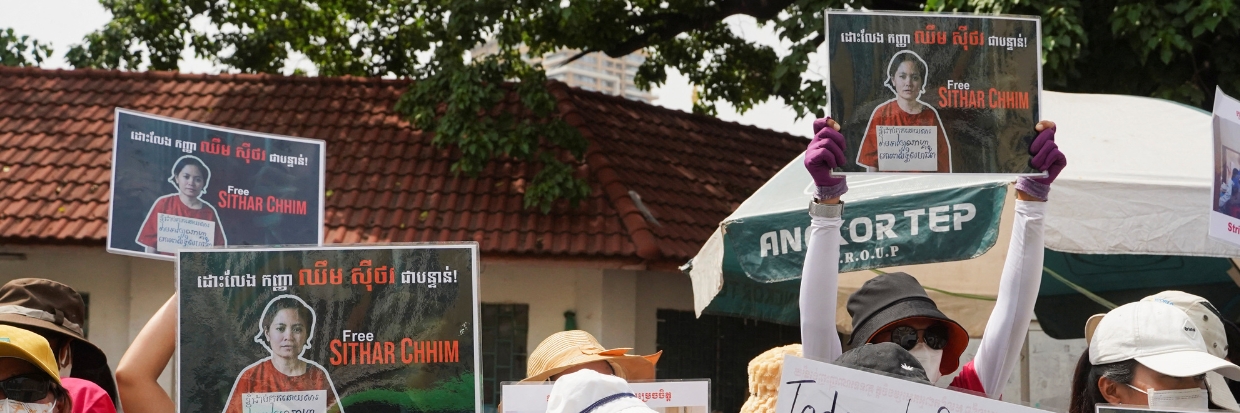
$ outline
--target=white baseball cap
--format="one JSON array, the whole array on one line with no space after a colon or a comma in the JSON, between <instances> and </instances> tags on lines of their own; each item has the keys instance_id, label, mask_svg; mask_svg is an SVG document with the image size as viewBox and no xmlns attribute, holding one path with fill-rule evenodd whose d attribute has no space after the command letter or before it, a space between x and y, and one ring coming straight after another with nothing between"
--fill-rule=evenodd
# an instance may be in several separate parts
<instances>
[{"instance_id":1,"label":"white baseball cap","mask_svg":"<svg viewBox=\"0 0 1240 413\"><path fill-rule=\"evenodd\" d=\"M1099 365L1134 359L1143 365L1162 374L1175 377L1193 377L1212 371L1234 380L1240 380L1240 367L1209 353L1199 330L1186 313L1173 306L1157 302L1145 301L1126 304L1116 308L1097 320L1092 329L1087 325L1087 333L1091 333L1089 343L1089 358L1092 365Z\"/></svg>"},{"instance_id":2,"label":"white baseball cap","mask_svg":"<svg viewBox=\"0 0 1240 413\"><path fill-rule=\"evenodd\" d=\"M1229 345L1225 328L1221 316L1209 301L1201 297L1180 291L1168 290L1144 298L1140 301L1163 303L1174 306L1182 310L1197 327L1207 347L1209 353L1220 358L1226 358ZM1210 399L1218 406L1230 411L1240 412L1240 405L1232 394L1222 376L1214 372L1208 372L1205 377L1210 390Z\"/></svg>"},{"instance_id":3,"label":"white baseball cap","mask_svg":"<svg viewBox=\"0 0 1240 413\"><path fill-rule=\"evenodd\" d=\"M656 413L634 395L627 382L619 377L601 374L595 371L586 369L563 376L556 380L549 397L547 413Z\"/></svg>"}]
</instances>

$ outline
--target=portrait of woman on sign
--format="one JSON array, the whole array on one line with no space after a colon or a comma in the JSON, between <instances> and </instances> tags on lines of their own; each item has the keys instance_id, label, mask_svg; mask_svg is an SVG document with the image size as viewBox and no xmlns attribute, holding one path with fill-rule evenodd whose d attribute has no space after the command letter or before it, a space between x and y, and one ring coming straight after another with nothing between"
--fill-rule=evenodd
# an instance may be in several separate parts
<instances>
[{"instance_id":1,"label":"portrait of woman on sign","mask_svg":"<svg viewBox=\"0 0 1240 413\"><path fill-rule=\"evenodd\" d=\"M174 164L168 181L174 186L177 192L157 198L151 206L136 238L136 242L143 247L145 252L173 255L176 251L160 249L160 244L176 244L178 240L161 240L161 215L181 217L213 224L211 243L203 246L223 246L228 245L219 216L214 207L200 197L206 192L210 180L211 172L202 160L192 155L187 155L179 158ZM174 236L165 232L165 238Z\"/></svg>"}]
</instances>

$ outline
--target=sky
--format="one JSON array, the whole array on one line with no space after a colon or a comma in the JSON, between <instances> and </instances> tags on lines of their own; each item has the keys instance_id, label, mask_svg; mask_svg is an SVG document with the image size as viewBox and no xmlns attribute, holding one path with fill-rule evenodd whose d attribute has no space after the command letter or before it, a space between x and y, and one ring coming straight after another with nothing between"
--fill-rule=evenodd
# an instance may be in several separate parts
<instances>
[{"instance_id":1,"label":"sky","mask_svg":"<svg viewBox=\"0 0 1240 413\"><path fill-rule=\"evenodd\" d=\"M27 35L42 42L50 42L54 48L54 56L43 66L47 68L69 68L63 57L71 45L79 43L85 35L105 25L112 16L95 0L0 0L0 29L12 28L18 36ZM728 104L719 104L718 117L725 120L788 133L809 138L812 122L810 118L797 119L794 112L777 99L773 99L741 114ZM653 104L687 112L691 110L692 88L686 77L673 70L669 70L667 83L652 91L658 98ZM772 30L759 27L753 19L743 16L734 16L726 20L730 27L746 39L773 47L780 55L787 54L787 45L779 42ZM221 70L208 61L186 54L180 65L181 71L192 73L217 73ZM821 77L823 61L811 57L810 70L816 77ZM289 68L309 66L307 62L293 60Z\"/></svg>"}]
</instances>

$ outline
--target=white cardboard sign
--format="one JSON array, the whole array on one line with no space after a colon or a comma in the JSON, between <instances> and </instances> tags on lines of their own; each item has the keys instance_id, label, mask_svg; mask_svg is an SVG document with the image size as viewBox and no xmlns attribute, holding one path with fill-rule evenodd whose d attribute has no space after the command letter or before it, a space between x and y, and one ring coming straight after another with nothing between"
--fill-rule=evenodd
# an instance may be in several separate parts
<instances>
[{"instance_id":1,"label":"white cardboard sign","mask_svg":"<svg viewBox=\"0 0 1240 413\"><path fill-rule=\"evenodd\" d=\"M181 248L207 248L214 246L215 228L215 222L204 220L161 213L157 213L157 251L175 253Z\"/></svg>"},{"instance_id":2,"label":"white cardboard sign","mask_svg":"<svg viewBox=\"0 0 1240 413\"><path fill-rule=\"evenodd\" d=\"M928 172L935 172L938 168L938 159L937 140L938 126L877 126L877 145L879 170L886 172L907 172L911 171Z\"/></svg>"},{"instance_id":3,"label":"white cardboard sign","mask_svg":"<svg viewBox=\"0 0 1240 413\"><path fill-rule=\"evenodd\" d=\"M785 356L779 393L775 413L907 412L912 413L1044 413L1044 411L1023 406L923 384L792 356Z\"/></svg>"},{"instance_id":4,"label":"white cardboard sign","mask_svg":"<svg viewBox=\"0 0 1240 413\"><path fill-rule=\"evenodd\" d=\"M292 413L326 413L327 409L326 403L327 397L325 390L317 390L313 391L300 391L257 393L243 393L243 413L271 413L275 412Z\"/></svg>"},{"instance_id":5,"label":"white cardboard sign","mask_svg":"<svg viewBox=\"0 0 1240 413\"><path fill-rule=\"evenodd\" d=\"M682 413L709 413L710 392L708 380L672 380L670 381L638 382L629 384L634 394L651 408L657 411L668 411L673 408L680 408ZM502 398L503 413L543 413L547 411L550 394L554 383L543 384L503 384L502 389Z\"/></svg>"}]
</instances>

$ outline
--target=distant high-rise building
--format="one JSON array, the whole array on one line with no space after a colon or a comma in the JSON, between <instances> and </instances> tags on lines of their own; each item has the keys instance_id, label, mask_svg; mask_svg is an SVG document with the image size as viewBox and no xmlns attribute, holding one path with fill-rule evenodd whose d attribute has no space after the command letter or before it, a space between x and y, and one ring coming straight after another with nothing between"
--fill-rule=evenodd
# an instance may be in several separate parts
<instances>
[{"instance_id":1,"label":"distant high-rise building","mask_svg":"<svg viewBox=\"0 0 1240 413\"><path fill-rule=\"evenodd\" d=\"M644 52L638 51L623 57L613 58L599 52L591 53L569 63L564 63L577 54L578 50L564 49L539 57L527 55L527 47L521 46L522 57L530 64L542 64L548 78L563 82L570 86L623 97L634 100L650 103L658 97L649 92L640 90L635 86L634 77L638 68L645 60ZM471 54L476 57L480 57L496 53L499 45L492 41L472 50Z\"/></svg>"}]
</instances>

